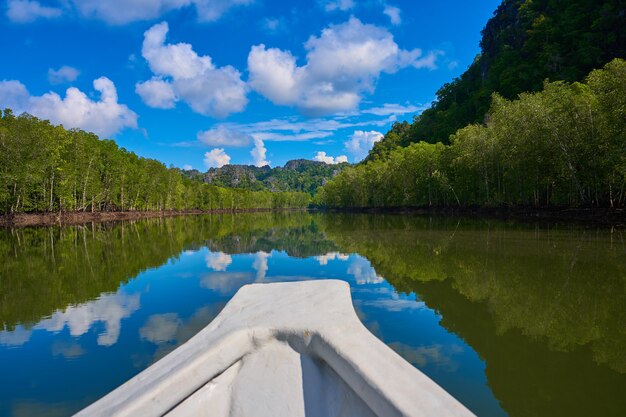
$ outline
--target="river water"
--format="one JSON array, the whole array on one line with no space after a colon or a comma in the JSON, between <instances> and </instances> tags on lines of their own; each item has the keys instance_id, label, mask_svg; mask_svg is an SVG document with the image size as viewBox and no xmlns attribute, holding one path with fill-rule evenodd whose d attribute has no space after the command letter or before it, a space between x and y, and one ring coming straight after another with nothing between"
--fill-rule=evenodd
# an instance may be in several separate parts
<instances>
[{"instance_id":1,"label":"river water","mask_svg":"<svg viewBox=\"0 0 626 417\"><path fill-rule=\"evenodd\" d=\"M479 416L626 416L626 234L623 230L565 225L507 223L499 221L393 215L335 214L294 212L209 215L60 227L38 227L0 230L0 416L66 416L88 405L179 346L209 323L243 284L334 278L349 282L356 311L369 330L416 367L438 383Z\"/></svg>"}]
</instances>

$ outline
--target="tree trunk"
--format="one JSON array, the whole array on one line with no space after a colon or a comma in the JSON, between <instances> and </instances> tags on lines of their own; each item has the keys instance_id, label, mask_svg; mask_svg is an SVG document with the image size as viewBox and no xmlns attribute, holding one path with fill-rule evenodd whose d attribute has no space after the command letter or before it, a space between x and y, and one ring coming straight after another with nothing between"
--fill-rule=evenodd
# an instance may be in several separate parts
<instances>
[{"instance_id":1,"label":"tree trunk","mask_svg":"<svg viewBox=\"0 0 626 417\"><path fill-rule=\"evenodd\" d=\"M83 189L82 202L82 208L83 212L85 210L87 205L86 198L86 193L88 182L91 166L93 161L93 157L89 163L87 171L85 178Z\"/></svg>"},{"instance_id":2,"label":"tree trunk","mask_svg":"<svg viewBox=\"0 0 626 417\"><path fill-rule=\"evenodd\" d=\"M53 168L51 179L50 198L49 207L49 211L52 212L53 210L53 195L54 183L55 173Z\"/></svg>"}]
</instances>

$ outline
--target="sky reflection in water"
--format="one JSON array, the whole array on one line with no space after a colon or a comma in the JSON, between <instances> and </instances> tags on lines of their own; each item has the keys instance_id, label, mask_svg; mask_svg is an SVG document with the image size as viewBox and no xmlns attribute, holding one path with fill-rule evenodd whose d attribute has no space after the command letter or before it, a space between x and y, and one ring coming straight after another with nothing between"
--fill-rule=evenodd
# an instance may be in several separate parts
<instances>
[{"instance_id":1,"label":"sky reflection in water","mask_svg":"<svg viewBox=\"0 0 626 417\"><path fill-rule=\"evenodd\" d=\"M424 279L408 291L402 276L384 277L368 259L340 243L327 244L315 221L324 222L315 216L293 226L276 226L251 235L226 233L221 238L192 244L159 266L153 266L120 283L116 291L103 292L94 300L71 303L34 322L12 318L13 322L4 321L5 330L0 332L0 360L4 367L0 387L0 415L66 415L76 411L103 395L167 354L190 338L211 321L240 287L246 284L331 278L345 280L350 284L356 312L369 329L408 361L431 377L479 415L492 416L521 416L524 409L509 398L508 387L497 386L502 371L514 378L520 371L500 357L504 351L511 351L511 360L518 360L510 344L521 347L526 353L539 348L543 357L555 351L553 361L583 355L583 370L598 378L598 384L611 383L616 394L623 387L624 374L593 363L588 352L563 353L515 330L492 330L484 308L456 292L448 281ZM409 226L411 249L419 258L421 244L427 244L431 254L449 251L430 235L411 230ZM606 415L623 410L623 403L617 401L606 409ZM535 415L547 415L548 407L531 405L525 411L540 411ZM502 344L498 354L492 353L493 347L484 348L483 343ZM454 316L459 313L475 323L468 326ZM55 268L71 267L71 263L55 260ZM9 285L2 290L8 295L13 287ZM394 267L402 264L399 252ZM555 393L556 407L562 395ZM281 243L295 237L296 243ZM366 242L365 233L355 231ZM470 245L461 238L457 244ZM373 247L363 245L365 253ZM9 278L13 270L7 267ZM588 407L595 406L591 398ZM37 296L45 297L47 290Z\"/></svg>"}]
</instances>

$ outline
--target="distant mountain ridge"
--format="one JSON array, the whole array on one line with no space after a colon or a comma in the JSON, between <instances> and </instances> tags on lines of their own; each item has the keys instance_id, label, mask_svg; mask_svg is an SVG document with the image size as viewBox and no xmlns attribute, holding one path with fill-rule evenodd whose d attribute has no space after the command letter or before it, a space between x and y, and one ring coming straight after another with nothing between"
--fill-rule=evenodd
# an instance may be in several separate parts
<instances>
[{"instance_id":1,"label":"distant mountain ridge","mask_svg":"<svg viewBox=\"0 0 626 417\"><path fill-rule=\"evenodd\" d=\"M210 184L224 187L245 189L257 191L270 191L274 192L287 191L300 191L315 194L318 188L342 171L350 163L343 163L330 165L324 162L301 159L289 160L283 167L271 167L267 165L262 167L257 167L253 165L243 165L233 164L225 165L219 168L211 168L205 173L195 170L182 171L188 178L198 179Z\"/></svg>"}]
</instances>

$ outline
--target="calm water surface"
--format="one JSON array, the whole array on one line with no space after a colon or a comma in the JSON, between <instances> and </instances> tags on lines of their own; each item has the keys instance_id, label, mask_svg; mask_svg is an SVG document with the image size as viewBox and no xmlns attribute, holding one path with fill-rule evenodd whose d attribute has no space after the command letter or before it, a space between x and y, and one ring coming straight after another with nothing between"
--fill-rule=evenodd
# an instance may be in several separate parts
<instances>
[{"instance_id":1,"label":"calm water surface","mask_svg":"<svg viewBox=\"0 0 626 417\"><path fill-rule=\"evenodd\" d=\"M80 410L178 347L211 321L241 286L252 282L271 282L334 278L349 282L358 316L373 333L480 416L626 416L626 247L624 231L512 224L482 220L440 219L395 215L351 215L296 213L258 213L191 217L66 227L0 230L0 416L64 416Z\"/></svg>"}]
</instances>

